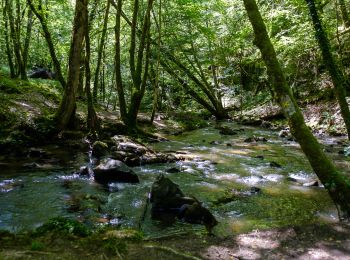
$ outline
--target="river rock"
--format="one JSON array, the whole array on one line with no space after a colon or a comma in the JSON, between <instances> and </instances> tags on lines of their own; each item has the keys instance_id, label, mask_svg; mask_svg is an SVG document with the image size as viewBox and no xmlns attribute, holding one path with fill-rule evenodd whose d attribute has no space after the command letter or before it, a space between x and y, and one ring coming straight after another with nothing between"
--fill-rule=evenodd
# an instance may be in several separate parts
<instances>
[{"instance_id":1,"label":"river rock","mask_svg":"<svg viewBox=\"0 0 350 260\"><path fill-rule=\"evenodd\" d=\"M180 159L171 153L167 154L168 153L160 153L156 152L142 144L128 137L119 135L112 137L112 141L114 145L111 149L112 151L112 158L123 162L129 166L137 166L147 164L160 163L173 162Z\"/></svg>"},{"instance_id":2,"label":"river rock","mask_svg":"<svg viewBox=\"0 0 350 260\"><path fill-rule=\"evenodd\" d=\"M318 187L319 186L319 182L316 180L306 183L304 183L303 186L308 187Z\"/></svg>"},{"instance_id":3,"label":"river rock","mask_svg":"<svg viewBox=\"0 0 350 260\"><path fill-rule=\"evenodd\" d=\"M269 167L281 168L282 166L278 163L273 161L272 162L271 161L269 165L271 166Z\"/></svg>"},{"instance_id":4,"label":"river rock","mask_svg":"<svg viewBox=\"0 0 350 260\"><path fill-rule=\"evenodd\" d=\"M80 167L79 171L78 171L74 173L80 175L84 176L88 176L89 174L89 170L87 166L83 166L81 167Z\"/></svg>"},{"instance_id":5,"label":"river rock","mask_svg":"<svg viewBox=\"0 0 350 260\"><path fill-rule=\"evenodd\" d=\"M35 148L33 147L29 149L28 153L28 157L44 157L46 155L46 151L40 148Z\"/></svg>"},{"instance_id":6,"label":"river rock","mask_svg":"<svg viewBox=\"0 0 350 260\"><path fill-rule=\"evenodd\" d=\"M238 132L231 128L227 126L221 126L216 128L220 130L219 133L222 135L237 135L238 133Z\"/></svg>"},{"instance_id":7,"label":"river rock","mask_svg":"<svg viewBox=\"0 0 350 260\"><path fill-rule=\"evenodd\" d=\"M108 158L101 161L99 165L95 168L93 169L94 175L95 180L100 183L105 184L111 182L119 182L138 183L139 179L137 175L128 166L122 162L121 161Z\"/></svg>"},{"instance_id":8,"label":"river rock","mask_svg":"<svg viewBox=\"0 0 350 260\"><path fill-rule=\"evenodd\" d=\"M107 155L109 152L108 145L105 143L101 141L95 141L92 146L92 155L97 158L101 158L103 156Z\"/></svg>"},{"instance_id":9,"label":"river rock","mask_svg":"<svg viewBox=\"0 0 350 260\"><path fill-rule=\"evenodd\" d=\"M197 202L196 202L192 204L191 205L187 204L182 205L179 211L178 218L192 224L200 224L205 225L206 228L209 233L211 233L213 227L217 225L219 223L218 222L208 209L207 209Z\"/></svg>"},{"instance_id":10,"label":"river rock","mask_svg":"<svg viewBox=\"0 0 350 260\"><path fill-rule=\"evenodd\" d=\"M168 205L168 200L172 200L173 201L184 196L183 192L180 189L178 185L173 182L162 174L158 176L156 180L153 184L151 188L151 194L150 201L152 204L152 209L163 208L169 208L175 206L173 205Z\"/></svg>"},{"instance_id":11,"label":"river rock","mask_svg":"<svg viewBox=\"0 0 350 260\"><path fill-rule=\"evenodd\" d=\"M168 218L172 218L176 217L190 223L198 224L202 224L206 227L209 232L211 232L212 228L218 223L215 218L208 209L204 208L198 200L194 198L190 197L186 197L177 184L176 184L162 174L157 177L157 179L153 184L151 190L150 202L152 203L152 207L151 211L153 219L162 219L164 222L164 215Z\"/></svg>"},{"instance_id":12,"label":"river rock","mask_svg":"<svg viewBox=\"0 0 350 260\"><path fill-rule=\"evenodd\" d=\"M244 125L255 126L260 126L262 124L262 120L261 119L251 118L246 118L242 119L240 123Z\"/></svg>"},{"instance_id":13,"label":"river rock","mask_svg":"<svg viewBox=\"0 0 350 260\"><path fill-rule=\"evenodd\" d=\"M244 142L250 143L253 142L267 142L267 139L265 137L259 136L251 136L253 137L249 137L244 140Z\"/></svg>"},{"instance_id":14,"label":"river rock","mask_svg":"<svg viewBox=\"0 0 350 260\"><path fill-rule=\"evenodd\" d=\"M278 136L282 138L290 137L291 135L289 129L283 129L279 132Z\"/></svg>"},{"instance_id":15,"label":"river rock","mask_svg":"<svg viewBox=\"0 0 350 260\"><path fill-rule=\"evenodd\" d=\"M175 167L174 167L167 169L166 172L169 173L177 173L181 172L181 170Z\"/></svg>"}]
</instances>

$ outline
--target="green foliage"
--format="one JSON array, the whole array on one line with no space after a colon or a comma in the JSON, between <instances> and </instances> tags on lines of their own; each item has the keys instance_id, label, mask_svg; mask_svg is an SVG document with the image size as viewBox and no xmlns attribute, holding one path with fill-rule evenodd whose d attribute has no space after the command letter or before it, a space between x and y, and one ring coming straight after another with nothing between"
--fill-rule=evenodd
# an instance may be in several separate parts
<instances>
[{"instance_id":1,"label":"green foliage","mask_svg":"<svg viewBox=\"0 0 350 260\"><path fill-rule=\"evenodd\" d=\"M35 234L38 235L42 235L44 234L52 231L61 233L66 234L74 235L83 237L89 235L91 232L86 226L79 222L78 221L66 219L62 217L58 217L50 220L46 223L40 227L36 229Z\"/></svg>"},{"instance_id":2,"label":"green foliage","mask_svg":"<svg viewBox=\"0 0 350 260\"><path fill-rule=\"evenodd\" d=\"M34 251L38 251L43 250L45 246L44 245L44 244L38 241L33 241L31 245L31 250Z\"/></svg>"},{"instance_id":3,"label":"green foliage","mask_svg":"<svg viewBox=\"0 0 350 260\"><path fill-rule=\"evenodd\" d=\"M180 113L176 113L173 117L182 127L184 130L189 131L197 129L208 126L208 123L206 119L202 114L186 112L178 112Z\"/></svg>"},{"instance_id":4,"label":"green foliage","mask_svg":"<svg viewBox=\"0 0 350 260\"><path fill-rule=\"evenodd\" d=\"M103 241L103 248L108 252L111 254L117 254L124 253L128 250L127 249L125 241L123 241L117 238L109 238Z\"/></svg>"}]
</instances>

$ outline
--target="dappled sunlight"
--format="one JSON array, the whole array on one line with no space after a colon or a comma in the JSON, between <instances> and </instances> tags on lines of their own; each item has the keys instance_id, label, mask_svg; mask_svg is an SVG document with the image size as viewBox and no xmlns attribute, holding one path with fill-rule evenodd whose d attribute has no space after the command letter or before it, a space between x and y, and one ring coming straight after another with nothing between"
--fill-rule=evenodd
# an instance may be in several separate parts
<instances>
[{"instance_id":1,"label":"dappled sunlight","mask_svg":"<svg viewBox=\"0 0 350 260\"><path fill-rule=\"evenodd\" d=\"M257 249L274 249L280 246L280 242L272 239L272 238L274 234L271 234L271 231L264 231L266 232L259 231L255 231L253 232L248 234L240 235L235 239L236 243L241 246L243 247Z\"/></svg>"},{"instance_id":2,"label":"dappled sunlight","mask_svg":"<svg viewBox=\"0 0 350 260\"><path fill-rule=\"evenodd\" d=\"M298 257L298 259L304 260L317 260L332 259L336 260L337 259L350 259L350 257L348 257L342 252L336 249L331 249L320 246L324 248L311 248L305 253Z\"/></svg>"}]
</instances>

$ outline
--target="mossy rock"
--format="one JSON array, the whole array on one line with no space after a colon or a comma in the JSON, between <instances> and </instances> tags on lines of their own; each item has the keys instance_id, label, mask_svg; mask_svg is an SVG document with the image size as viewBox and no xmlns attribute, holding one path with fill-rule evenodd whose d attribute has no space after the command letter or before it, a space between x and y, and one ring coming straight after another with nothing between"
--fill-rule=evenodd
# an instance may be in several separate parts
<instances>
[{"instance_id":1,"label":"mossy rock","mask_svg":"<svg viewBox=\"0 0 350 260\"><path fill-rule=\"evenodd\" d=\"M105 143L101 141L95 141L92 146L92 153L95 157L99 158L108 154L109 150L108 145Z\"/></svg>"}]
</instances>

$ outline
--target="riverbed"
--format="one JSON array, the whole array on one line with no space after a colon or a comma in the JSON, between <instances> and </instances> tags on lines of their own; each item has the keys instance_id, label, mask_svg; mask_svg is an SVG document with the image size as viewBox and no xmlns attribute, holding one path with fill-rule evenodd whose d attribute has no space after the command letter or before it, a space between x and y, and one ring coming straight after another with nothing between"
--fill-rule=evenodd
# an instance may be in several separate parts
<instances>
[{"instance_id":1,"label":"riverbed","mask_svg":"<svg viewBox=\"0 0 350 260\"><path fill-rule=\"evenodd\" d=\"M193 196L203 203L213 214L219 222L213 233L222 236L227 236L259 229L338 221L337 210L320 182L318 186L307 185L318 180L297 143L278 136L278 132L260 128L243 126L232 123L225 123L229 127L236 130L236 135L223 135L213 126L173 136L164 136L170 141L148 144L157 151L175 151L186 159L174 163L147 165L141 165L133 168L140 178L140 184L111 183L108 187L102 186L87 176L83 177L75 173L80 167L89 163L88 150L79 152L55 146L43 147L44 153L39 152L28 158L15 159L1 158L0 183L0 229L16 232L34 229L54 217L61 216L78 220L92 228L97 228L106 225L128 227L141 230L148 238L157 237L168 234L195 233L205 233L205 228L200 225L194 225L178 221L172 222L152 220L149 213L150 207L148 200L151 185L159 174L164 174L177 184L186 195ZM329 155L345 173L349 174L350 164L349 159L338 152L344 150L344 138L320 138ZM249 137L259 137L257 141L247 142ZM169 169L175 168L177 172L169 173ZM252 187L260 192L251 193Z\"/></svg>"}]
</instances>

